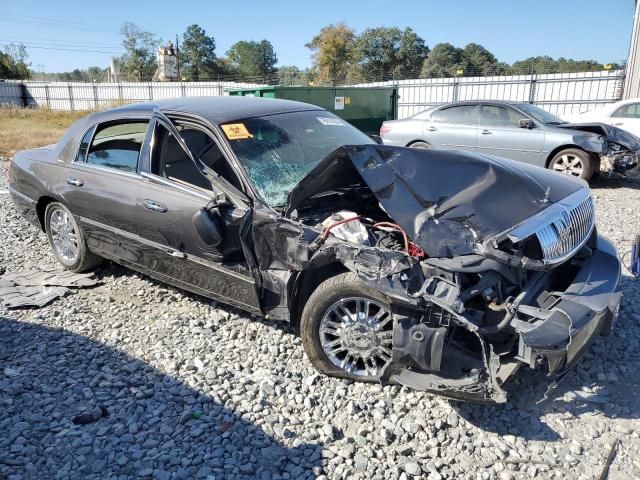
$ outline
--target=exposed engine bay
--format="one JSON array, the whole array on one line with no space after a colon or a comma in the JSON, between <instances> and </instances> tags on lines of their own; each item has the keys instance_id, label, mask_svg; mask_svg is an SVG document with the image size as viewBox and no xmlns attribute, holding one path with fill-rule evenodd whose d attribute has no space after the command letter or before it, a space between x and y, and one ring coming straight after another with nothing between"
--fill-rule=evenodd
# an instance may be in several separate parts
<instances>
[{"instance_id":1,"label":"exposed engine bay","mask_svg":"<svg viewBox=\"0 0 640 480\"><path fill-rule=\"evenodd\" d=\"M552 379L562 378L595 332L582 327L595 317L588 328L607 333L621 295L615 292L617 281L608 287L612 296L599 298L600 304L581 305L578 297L594 287L582 283L599 275L619 276L619 265L614 251L596 235L591 195L580 183L568 182L549 172L548 187L524 184L508 214L485 208L500 197L495 186L512 189L518 178L509 161L491 166L476 164L471 154L465 167L474 171L475 183L457 182L446 196L437 196L437 177L415 184L413 178L430 178L415 170L434 168L425 157L417 164L405 157L384 158L387 153L395 154L396 148L353 147L348 162L337 154L296 186L290 197L286 215L305 229L299 238L308 239L303 259L297 256L298 268L303 270L338 262L390 298L393 317L393 348L391 361L382 366L381 382L397 382L418 389L433 391L454 398L499 402L507 400L502 385L522 364L535 368L545 363ZM605 269L596 274L585 268L601 260ZM470 195L486 203L468 206ZM428 190L435 200L421 197ZM438 169L449 168L444 161Z\"/></svg>"}]
</instances>

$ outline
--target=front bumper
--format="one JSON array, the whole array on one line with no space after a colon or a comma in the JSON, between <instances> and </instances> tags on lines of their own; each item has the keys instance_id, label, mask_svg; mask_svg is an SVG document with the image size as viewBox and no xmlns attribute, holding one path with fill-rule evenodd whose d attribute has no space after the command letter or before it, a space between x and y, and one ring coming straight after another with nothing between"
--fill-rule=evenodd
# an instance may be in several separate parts
<instances>
[{"instance_id":1,"label":"front bumper","mask_svg":"<svg viewBox=\"0 0 640 480\"><path fill-rule=\"evenodd\" d=\"M534 309L522 306L519 313L529 321L524 321L518 318L512 323L519 335L518 359L534 368L540 359L546 359L551 379L556 379L564 375L579 359L593 341L597 335L607 336L610 332L617 315L622 294L618 287L621 270L621 266L614 246L604 237L599 236L597 248L584 264L568 289L564 292L558 294L558 301L549 309ZM531 317L537 317L537 321L531 322Z\"/></svg>"},{"instance_id":2,"label":"front bumper","mask_svg":"<svg viewBox=\"0 0 640 480\"><path fill-rule=\"evenodd\" d=\"M638 169L640 162L640 151L633 152L623 152L610 155L604 154L600 155L600 171L607 173L614 172L622 174Z\"/></svg>"},{"instance_id":3,"label":"front bumper","mask_svg":"<svg viewBox=\"0 0 640 480\"><path fill-rule=\"evenodd\" d=\"M452 398L470 401L498 403L506 401L506 393L501 387L523 364L535 368L546 361L550 380L556 381L568 372L577 362L598 335L608 335L616 318L622 294L619 289L621 266L614 246L607 239L599 236L593 253L582 265L568 288L563 292L551 292L552 303L543 308L521 305L511 323L517 337L517 355L497 355L490 341L479 329L474 332L482 342L485 368L461 379L446 379L434 372L420 372L413 368L394 369L391 380L415 389L429 391ZM396 334L394 330L394 355Z\"/></svg>"}]
</instances>

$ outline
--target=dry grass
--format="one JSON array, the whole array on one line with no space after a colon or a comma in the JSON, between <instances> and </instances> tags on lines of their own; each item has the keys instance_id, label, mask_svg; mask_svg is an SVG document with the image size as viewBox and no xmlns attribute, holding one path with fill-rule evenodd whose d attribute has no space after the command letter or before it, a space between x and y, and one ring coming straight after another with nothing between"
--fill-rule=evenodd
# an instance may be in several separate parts
<instances>
[{"instance_id":1,"label":"dry grass","mask_svg":"<svg viewBox=\"0 0 640 480\"><path fill-rule=\"evenodd\" d=\"M36 109L30 109L10 107L2 107L0 111L0 157L11 157L17 151L57 143L64 132L74 121L86 115L91 112L77 111L73 112L49 110L40 108Z\"/></svg>"}]
</instances>

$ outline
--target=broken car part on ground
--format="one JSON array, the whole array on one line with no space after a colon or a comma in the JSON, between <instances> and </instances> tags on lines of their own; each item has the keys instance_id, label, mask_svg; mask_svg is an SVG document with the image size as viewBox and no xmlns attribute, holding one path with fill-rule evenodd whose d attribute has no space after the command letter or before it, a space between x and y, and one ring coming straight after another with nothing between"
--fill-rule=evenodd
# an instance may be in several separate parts
<instances>
[{"instance_id":1,"label":"broken car part on ground","mask_svg":"<svg viewBox=\"0 0 640 480\"><path fill-rule=\"evenodd\" d=\"M90 273L81 274L60 269L47 271L31 270L15 273L5 273L0 276L0 302L7 308L41 307L55 299L65 295L72 289L93 286L100 282Z\"/></svg>"},{"instance_id":2,"label":"broken car part on ground","mask_svg":"<svg viewBox=\"0 0 640 480\"><path fill-rule=\"evenodd\" d=\"M298 329L311 362L322 372L351 379L398 383L460 399L501 402L507 398L502 385L522 366L547 368L554 381L563 376L598 334L607 335L618 310L620 264L612 244L596 233L593 200L585 182L521 163L463 152L418 150L377 145L345 122L319 108L295 102L234 97L170 100L123 107L87 117L73 126L57 146L21 152L12 161L9 189L18 208L46 232L56 258L70 270L82 271L108 258L166 282L276 320L288 320Z\"/></svg>"}]
</instances>

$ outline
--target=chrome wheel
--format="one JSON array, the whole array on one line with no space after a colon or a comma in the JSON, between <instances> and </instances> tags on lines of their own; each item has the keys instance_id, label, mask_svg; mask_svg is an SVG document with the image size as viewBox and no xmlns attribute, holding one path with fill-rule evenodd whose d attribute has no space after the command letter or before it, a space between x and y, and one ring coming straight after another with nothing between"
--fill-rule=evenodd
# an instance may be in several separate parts
<instances>
[{"instance_id":1,"label":"chrome wheel","mask_svg":"<svg viewBox=\"0 0 640 480\"><path fill-rule=\"evenodd\" d=\"M384 368L390 363L392 356L392 333L393 325L391 312L385 307L371 299L359 297L340 299L326 311L320 323L320 343L325 354L334 366L338 367L355 376L375 378L380 376Z\"/></svg>"},{"instance_id":2,"label":"chrome wheel","mask_svg":"<svg viewBox=\"0 0 640 480\"><path fill-rule=\"evenodd\" d=\"M56 207L51 213L49 223L52 245L55 251L64 262L70 265L77 261L79 253L77 233L74 226L74 222L66 211Z\"/></svg>"},{"instance_id":3,"label":"chrome wheel","mask_svg":"<svg viewBox=\"0 0 640 480\"><path fill-rule=\"evenodd\" d=\"M570 153L562 155L554 160L552 167L552 170L567 174L580 177L584 174L585 166L582 158Z\"/></svg>"}]
</instances>

